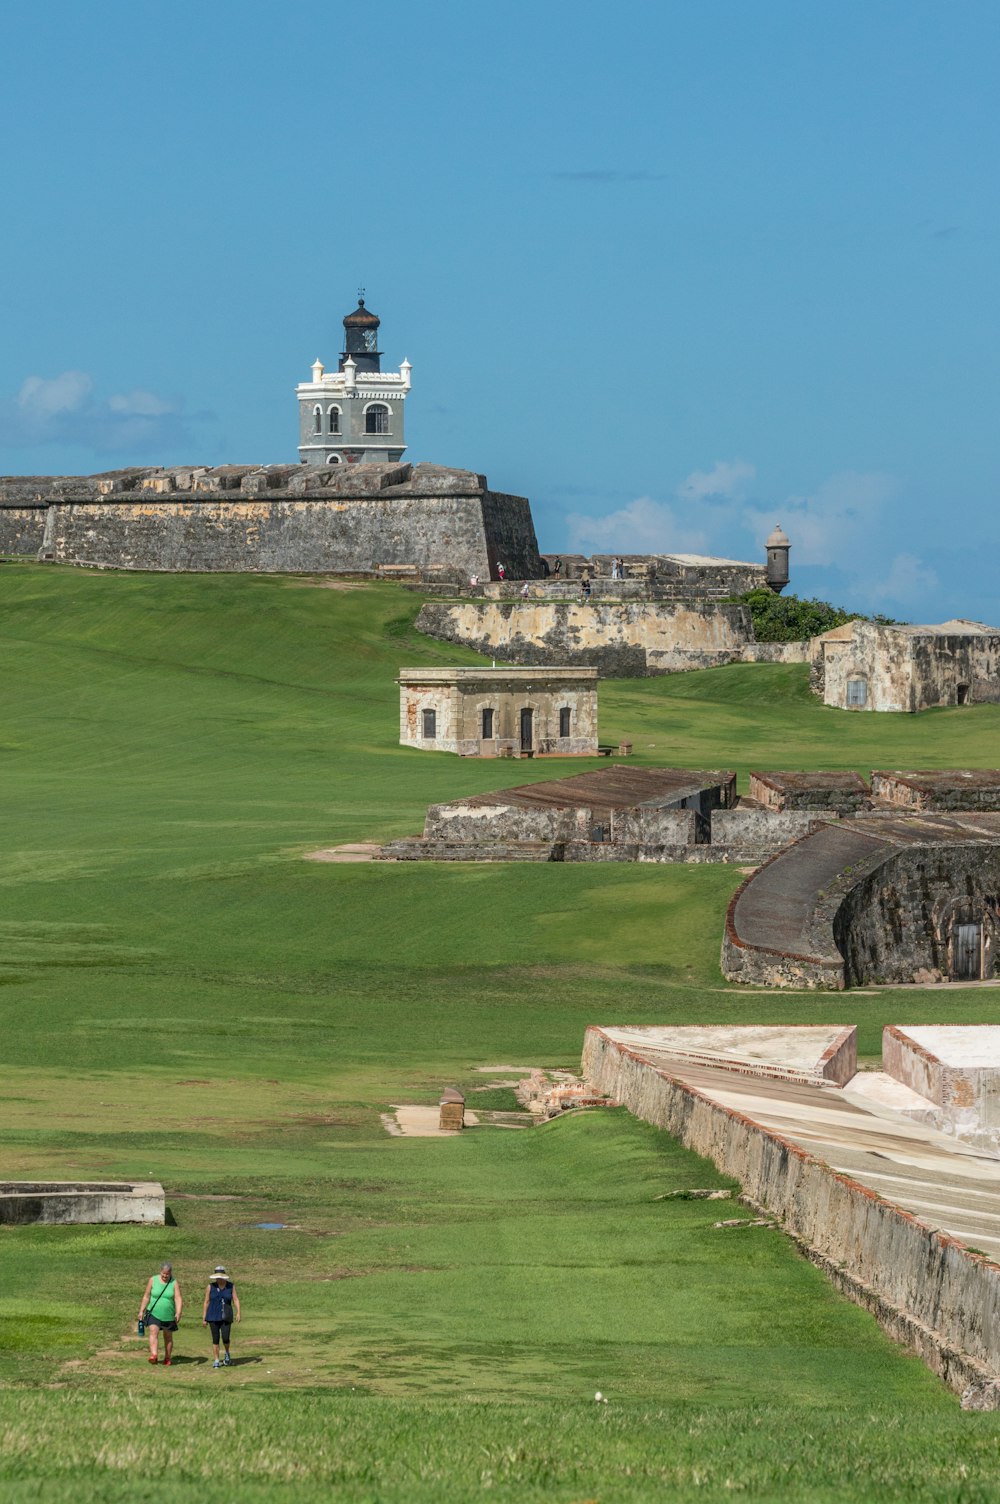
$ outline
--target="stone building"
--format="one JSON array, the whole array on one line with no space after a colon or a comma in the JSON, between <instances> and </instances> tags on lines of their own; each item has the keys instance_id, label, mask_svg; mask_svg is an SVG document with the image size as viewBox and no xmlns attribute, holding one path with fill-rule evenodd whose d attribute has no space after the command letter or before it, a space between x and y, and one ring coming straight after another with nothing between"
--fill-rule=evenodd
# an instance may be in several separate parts
<instances>
[{"instance_id":1,"label":"stone building","mask_svg":"<svg viewBox=\"0 0 1000 1504\"><path fill-rule=\"evenodd\" d=\"M859 619L813 639L811 686L827 705L854 710L917 712L931 707L983 702L1000 702L1000 629L962 619L935 625L884 625Z\"/></svg>"},{"instance_id":2,"label":"stone building","mask_svg":"<svg viewBox=\"0 0 1000 1504\"><path fill-rule=\"evenodd\" d=\"M509 860L562 861L683 860L683 853L708 842L712 814L735 799L735 774L614 764L609 767L564 778L484 793L429 807L422 837L393 842L381 855L395 860Z\"/></svg>"},{"instance_id":3,"label":"stone building","mask_svg":"<svg viewBox=\"0 0 1000 1504\"><path fill-rule=\"evenodd\" d=\"M454 667L406 668L399 670L401 745L450 752L465 756L595 755L598 749L597 704L597 669L589 667L505 668Z\"/></svg>"},{"instance_id":4,"label":"stone building","mask_svg":"<svg viewBox=\"0 0 1000 1504\"><path fill-rule=\"evenodd\" d=\"M362 462L398 463L406 447L404 437L404 404L411 387L411 365L405 358L397 373L382 372L378 345L380 320L359 297L358 307L344 318L344 346L336 372L327 372L319 358L312 366L311 380L297 385L300 430L299 455L303 463L325 467Z\"/></svg>"}]
</instances>

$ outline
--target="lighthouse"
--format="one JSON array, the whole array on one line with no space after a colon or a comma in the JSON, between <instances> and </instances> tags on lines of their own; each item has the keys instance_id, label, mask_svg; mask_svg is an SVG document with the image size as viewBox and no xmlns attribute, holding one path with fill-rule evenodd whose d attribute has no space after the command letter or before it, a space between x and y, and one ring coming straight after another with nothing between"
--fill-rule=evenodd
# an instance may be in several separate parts
<instances>
[{"instance_id":1,"label":"lighthouse","mask_svg":"<svg viewBox=\"0 0 1000 1504\"><path fill-rule=\"evenodd\" d=\"M311 379L296 386L300 420L299 456L302 463L327 467L344 463L372 462L391 463L400 460L404 452L404 404L411 387L411 365L405 358L397 372L382 372L379 339L380 318L366 307L362 293L357 307L343 319L344 343L336 371L328 372L319 358L311 367Z\"/></svg>"}]
</instances>

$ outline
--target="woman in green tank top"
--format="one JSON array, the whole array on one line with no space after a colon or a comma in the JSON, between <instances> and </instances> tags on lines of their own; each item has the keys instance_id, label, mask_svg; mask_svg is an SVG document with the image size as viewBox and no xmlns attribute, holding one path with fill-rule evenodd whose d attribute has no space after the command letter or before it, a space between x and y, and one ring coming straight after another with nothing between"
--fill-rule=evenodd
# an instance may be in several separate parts
<instances>
[{"instance_id":1,"label":"woman in green tank top","mask_svg":"<svg viewBox=\"0 0 1000 1504\"><path fill-rule=\"evenodd\" d=\"M149 1362L155 1364L158 1360L158 1342L160 1330L164 1335L164 1366L172 1364L173 1334L177 1329L182 1310L183 1300L179 1284L173 1277L172 1266L166 1262L161 1268L159 1275L151 1276L147 1284L140 1307L139 1320L145 1322L148 1329L150 1355Z\"/></svg>"}]
</instances>

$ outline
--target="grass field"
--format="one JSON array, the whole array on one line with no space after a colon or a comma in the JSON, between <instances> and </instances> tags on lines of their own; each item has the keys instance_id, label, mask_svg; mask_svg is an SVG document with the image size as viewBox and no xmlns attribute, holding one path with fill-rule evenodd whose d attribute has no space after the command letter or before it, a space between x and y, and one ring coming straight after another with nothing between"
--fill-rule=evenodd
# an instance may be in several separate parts
<instances>
[{"instance_id":1,"label":"grass field","mask_svg":"<svg viewBox=\"0 0 1000 1504\"><path fill-rule=\"evenodd\" d=\"M418 599L398 587L319 588L319 582L247 577L121 576L11 563L0 567L4 845L0 866L0 1163L4 1177L162 1179L174 1226L0 1230L0 1497L7 1499L458 1501L700 1498L974 1500L999 1498L1000 1421L959 1413L955 1400L771 1230L716 1232L711 1203L653 1201L660 1190L720 1183L716 1171L621 1112L591 1113L525 1132L485 1129L448 1141L389 1138L379 1116L394 1101L432 1102L443 1084L479 1085L481 1063L576 1065L586 1024L667 1021L858 1021L863 1051L877 1052L882 1023L940 1018L941 995L876 992L843 997L739 991L717 970L722 913L740 874L724 867L321 865L300 860L313 847L418 831L426 803L511 782L511 767L398 748L396 670L403 663L476 660L412 633ZM972 707L914 717L848 716L818 705L797 666L751 666L601 686L602 740L630 736L640 761L738 768L996 765L1000 707ZM163 1256L172 1258L189 1301L172 1373L149 1367L130 1328L146 1277ZM235 1271L245 1310L230 1373L213 1373L198 1316L207 1271L220 1259ZM949 1019L1000 1022L996 993L948 994ZM591 764L519 764L517 781Z\"/></svg>"}]
</instances>

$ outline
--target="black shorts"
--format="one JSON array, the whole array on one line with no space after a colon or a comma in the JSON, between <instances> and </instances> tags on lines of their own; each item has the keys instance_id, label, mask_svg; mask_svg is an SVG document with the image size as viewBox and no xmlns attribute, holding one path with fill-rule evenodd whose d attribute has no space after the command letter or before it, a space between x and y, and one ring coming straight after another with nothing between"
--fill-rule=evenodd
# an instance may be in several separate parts
<instances>
[{"instance_id":1,"label":"black shorts","mask_svg":"<svg viewBox=\"0 0 1000 1504\"><path fill-rule=\"evenodd\" d=\"M223 1322L208 1321L213 1343L217 1344L221 1340L224 1345L228 1346L230 1341L231 1325L233 1324L229 1321Z\"/></svg>"},{"instance_id":2,"label":"black shorts","mask_svg":"<svg viewBox=\"0 0 1000 1504\"><path fill-rule=\"evenodd\" d=\"M178 1324L176 1320L166 1320L160 1319L154 1316L146 1316L146 1326L154 1326L166 1331L173 1332L178 1330Z\"/></svg>"}]
</instances>

